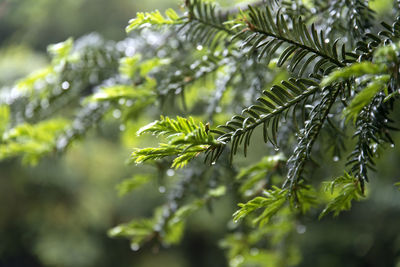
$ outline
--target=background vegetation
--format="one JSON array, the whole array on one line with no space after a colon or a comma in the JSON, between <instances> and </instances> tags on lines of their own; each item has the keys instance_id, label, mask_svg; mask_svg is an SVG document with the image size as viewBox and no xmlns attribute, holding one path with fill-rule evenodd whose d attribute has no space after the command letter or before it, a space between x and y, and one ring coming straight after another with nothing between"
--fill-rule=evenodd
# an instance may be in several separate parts
<instances>
[{"instance_id":1,"label":"background vegetation","mask_svg":"<svg viewBox=\"0 0 400 267\"><path fill-rule=\"evenodd\" d=\"M20 159L8 159L0 163L0 248L0 266L223 266L227 266L227 250L220 241L234 226L227 224L236 208L231 203L235 196L229 195L213 203L213 210L203 209L189 219L184 235L182 244L166 248L150 243L138 251L125 240L113 239L107 236L108 229L137 217L148 217L152 215L152 210L166 199L164 192L174 184L174 171L167 168L166 174L170 179L156 177L143 187L121 197L126 188L133 185L118 186L126 178L152 173L152 166L139 170L134 166L124 164L133 147L141 147L154 144L153 138L136 138L135 132L152 118L140 117L130 124L125 123L116 109L109 113L106 119L86 134L85 138L73 144L66 152L55 157L46 157L33 166L25 163L36 159L29 159L22 165ZM99 33L107 40L121 41L126 35L124 28L136 12L178 6L175 1L130 1L126 0L110 1L88 0L62 1L42 0L33 2L28 0L13 1L5 0L0 5L0 87L12 86L16 80L48 64L51 60L46 54L46 45L63 41L71 36L77 39L81 36L94 31ZM292 239L298 242L299 254L293 261L302 266L400 266L400 236L398 229L400 195L392 185L398 179L400 152L397 146L384 153L378 160L378 177L371 176L371 189L368 200L354 205L351 212L345 212L335 219L328 216L317 222L317 213L301 219L297 225ZM330 153L320 153L327 164L317 169L316 175L329 178L342 173L342 158L336 158ZM234 162L239 167L256 162L265 154L264 147L252 143L252 153L246 158L239 156ZM392 5L391 1L372 1L371 5L382 19L391 11L384 8ZM196 93L196 86L205 86L195 84L186 96L187 104L200 97ZM177 111L166 104L165 113L173 114ZM94 41L104 44L97 35L89 35ZM221 114L220 120L230 119L227 115Z\"/></svg>"}]
</instances>

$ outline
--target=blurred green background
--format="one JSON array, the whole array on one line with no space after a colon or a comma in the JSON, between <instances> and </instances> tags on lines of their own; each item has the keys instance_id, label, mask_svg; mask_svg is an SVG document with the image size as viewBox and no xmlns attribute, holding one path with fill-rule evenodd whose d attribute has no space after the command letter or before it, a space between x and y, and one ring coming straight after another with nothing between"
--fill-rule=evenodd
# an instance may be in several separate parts
<instances>
[{"instance_id":1,"label":"blurred green background","mask_svg":"<svg viewBox=\"0 0 400 267\"><path fill-rule=\"evenodd\" d=\"M18 160L10 160L0 163L0 267L24 266L28 267L45 266L91 266L184 267L227 266L223 250L218 247L218 240L224 236L226 227L234 208L228 198L216 203L213 215L205 211L190 221L182 245L172 248L159 248L153 243L138 252L131 251L127 240L111 239L107 236L107 230L134 217L151 215L153 208L163 202L164 196L159 192L157 180L127 196L119 197L115 188L117 184L134 173L136 168L124 164L131 150L120 140L117 124L103 123L89 134L85 140L74 145L66 154L56 158L45 158L36 167L22 166ZM17 79L46 64L49 60L45 53L47 44L63 41L71 36L76 38L87 33L97 31L107 39L120 40L125 37L124 29L128 21L138 11L176 7L180 4L177 0L148 0L144 1L124 0L72 0L68 1L54 0L0 0L0 87L12 84ZM392 185L400 176L400 151L398 146L380 159L379 175L372 176L372 190L368 201L356 204L351 212L345 213L338 218L326 218L319 222L315 219L318 214L305 219L297 237L303 256L302 266L400 266L400 195ZM329 178L341 172L341 164L332 161L329 155L324 155L331 164L320 169L316 175ZM260 158L264 148L254 148L253 158L249 158L248 162ZM388 1L373 1L376 10L383 10Z\"/></svg>"}]
</instances>

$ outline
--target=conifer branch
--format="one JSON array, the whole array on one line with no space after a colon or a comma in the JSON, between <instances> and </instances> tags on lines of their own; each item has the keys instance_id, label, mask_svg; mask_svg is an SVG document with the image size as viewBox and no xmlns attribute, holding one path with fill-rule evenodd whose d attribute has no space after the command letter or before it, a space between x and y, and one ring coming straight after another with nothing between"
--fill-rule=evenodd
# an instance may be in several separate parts
<instances>
[{"instance_id":1,"label":"conifer branch","mask_svg":"<svg viewBox=\"0 0 400 267\"><path fill-rule=\"evenodd\" d=\"M304 129L301 130L298 138L299 142L292 155L288 160L287 164L289 169L288 171L287 178L283 186L284 187L288 186L291 192L296 190L296 186L301 178L306 163L310 156L314 144L323 126L336 99L343 88L340 85L335 87L327 87L323 89L322 100L314 107L309 116L309 119L306 121Z\"/></svg>"},{"instance_id":2,"label":"conifer branch","mask_svg":"<svg viewBox=\"0 0 400 267\"><path fill-rule=\"evenodd\" d=\"M245 155L254 129L258 126L264 125L263 130L264 142L270 142L278 147L277 135L279 120L284 113L288 113L291 108L296 108L302 102L306 101L308 97L316 93L319 89L318 84L312 80L300 79L291 79L288 81L283 81L280 86L276 85L269 90L263 92L263 97L258 98L258 104L249 107L243 110L241 116L235 116L224 125L218 126L219 130L211 130L220 136L216 139L221 143L226 144L230 142L232 144L231 157L235 154L239 145L243 142Z\"/></svg>"}]
</instances>

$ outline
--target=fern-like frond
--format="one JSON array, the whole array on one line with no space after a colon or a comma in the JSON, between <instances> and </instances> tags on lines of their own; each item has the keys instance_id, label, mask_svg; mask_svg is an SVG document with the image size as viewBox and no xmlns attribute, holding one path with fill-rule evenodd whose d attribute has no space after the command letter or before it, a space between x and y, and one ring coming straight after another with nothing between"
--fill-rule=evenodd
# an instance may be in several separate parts
<instances>
[{"instance_id":1,"label":"fern-like frond","mask_svg":"<svg viewBox=\"0 0 400 267\"><path fill-rule=\"evenodd\" d=\"M179 16L174 10L170 9L166 11L164 16L158 11L142 13L142 12L137 13L136 18L132 19L126 29L127 33L133 30L150 26L175 25L179 25L178 32L182 32L186 39L188 39L195 43L204 45L211 48L216 46L221 39L235 33L229 27L225 25L230 15L227 13L222 13L213 2L198 0L189 0L184 2L187 12L184 16Z\"/></svg>"},{"instance_id":2,"label":"fern-like frond","mask_svg":"<svg viewBox=\"0 0 400 267\"><path fill-rule=\"evenodd\" d=\"M160 80L157 88L158 94L162 97L171 94L175 95L183 92L186 87L201 79L213 74L226 62L221 55L216 55L213 53L207 53L191 62L184 62L182 65L182 62L174 62L179 68L179 72L178 70L172 73L167 73L166 77Z\"/></svg>"},{"instance_id":3,"label":"fern-like frond","mask_svg":"<svg viewBox=\"0 0 400 267\"><path fill-rule=\"evenodd\" d=\"M234 221L238 221L243 219L257 210L264 209L261 214L256 217L253 221L253 223L262 226L266 224L271 218L273 216L287 203L288 190L279 188L274 186L271 190L264 191L263 196L256 197L252 199L246 203L242 203L238 204L240 209L233 214Z\"/></svg>"},{"instance_id":4,"label":"fern-like frond","mask_svg":"<svg viewBox=\"0 0 400 267\"><path fill-rule=\"evenodd\" d=\"M136 149L131 156L131 160L136 163L141 163L145 161L159 159L170 156L176 156L171 167L179 168L185 166L188 162L199 154L208 150L210 146L216 146L218 143L209 132L208 127L200 122L199 123L195 122L193 118L183 118L178 116L176 120L165 117L161 117L161 119L141 128L138 132L138 134L150 133L158 136L162 135L167 138L168 143L161 143L159 147L153 148Z\"/></svg>"},{"instance_id":5,"label":"fern-like frond","mask_svg":"<svg viewBox=\"0 0 400 267\"><path fill-rule=\"evenodd\" d=\"M154 223L155 223L153 218L149 219L139 219L129 222L131 223L122 224L113 228L108 231L108 235L111 237L129 237L131 240L131 249L135 251L139 249L141 244L147 241L150 241L154 236Z\"/></svg>"},{"instance_id":6,"label":"fern-like frond","mask_svg":"<svg viewBox=\"0 0 400 267\"><path fill-rule=\"evenodd\" d=\"M4 132L0 144L0 160L7 158L9 158L21 156L23 163L35 165L42 156L55 151L56 145L56 137L65 131L69 122L64 119L51 119L49 120L43 121L37 124L24 123L19 125Z\"/></svg>"},{"instance_id":7,"label":"fern-like frond","mask_svg":"<svg viewBox=\"0 0 400 267\"><path fill-rule=\"evenodd\" d=\"M387 84L390 79L390 75L378 75L373 77L372 77L370 82L365 86L360 93L359 93L353 98L348 107L346 107L343 113L347 120L353 119L354 122L360 113L363 108L367 106L378 93L386 89L387 89Z\"/></svg>"},{"instance_id":8,"label":"fern-like frond","mask_svg":"<svg viewBox=\"0 0 400 267\"><path fill-rule=\"evenodd\" d=\"M353 137L358 140L356 146L348 157L347 165L351 166L351 174L359 180L362 191L364 191L364 185L368 180L367 171L370 169L374 170L374 158L378 152L378 147L386 143L393 145L394 143L389 131L395 129L389 125L392 121L388 116L393 107L391 103L384 103L385 95L382 91L373 99L369 105L362 109L357 118L356 123L356 131Z\"/></svg>"},{"instance_id":9,"label":"fern-like frond","mask_svg":"<svg viewBox=\"0 0 400 267\"><path fill-rule=\"evenodd\" d=\"M334 83L347 82L351 79L357 79L360 83L356 82L354 88L361 87L363 88L351 101L349 105L344 109L343 113L347 120L353 119L355 121L361 110L367 105L368 105L376 94L386 88L391 76L387 73L388 69L387 68L388 62L373 63L369 61L365 61L358 63L354 63L348 66L335 71L323 79L320 86L326 86L334 84Z\"/></svg>"},{"instance_id":10,"label":"fern-like frond","mask_svg":"<svg viewBox=\"0 0 400 267\"><path fill-rule=\"evenodd\" d=\"M305 164L309 160L312 149L321 129L324 124L335 101L340 91L343 90L339 84L335 87L325 87L322 93L322 98L320 102L313 107L303 129L299 132L298 139L299 141L292 155L288 160L287 164L289 169L288 171L287 178L284 184L284 187L289 185L290 190L296 191L296 186L301 179Z\"/></svg>"},{"instance_id":11,"label":"fern-like frond","mask_svg":"<svg viewBox=\"0 0 400 267\"><path fill-rule=\"evenodd\" d=\"M214 3L200 0L188 0L186 3L186 7L188 11L186 19L187 19L180 29L187 39L195 43L201 44L213 50L221 41L226 39L226 37L234 35L237 31L229 27L230 14L222 12Z\"/></svg>"},{"instance_id":12,"label":"fern-like frond","mask_svg":"<svg viewBox=\"0 0 400 267\"><path fill-rule=\"evenodd\" d=\"M247 217L252 219L252 223L261 226L266 225L271 219L275 215L284 208L288 206L303 213L307 212L310 208L316 204L316 192L309 186L299 184L299 188L297 190L295 195L290 195L290 190L279 188L273 185L271 189L263 191L262 196L258 196L245 203L240 203L237 205L241 208L233 214L234 221L244 220Z\"/></svg>"},{"instance_id":13,"label":"fern-like frond","mask_svg":"<svg viewBox=\"0 0 400 267\"><path fill-rule=\"evenodd\" d=\"M269 90L263 91L263 95L258 99L258 103L243 110L242 115L236 115L224 125L218 126L218 129L211 131L219 135L217 139L221 144L232 143L231 157L236 153L239 145L243 143L245 156L254 129L258 126L263 125L263 132L264 142L271 142L274 146L278 146L278 140L277 135L280 119L286 116L291 110L295 113L297 108L302 108L302 104L311 96L316 93L319 89L318 83L312 80L306 79L289 79L288 81L284 81L279 85L275 85Z\"/></svg>"},{"instance_id":14,"label":"fern-like frond","mask_svg":"<svg viewBox=\"0 0 400 267\"><path fill-rule=\"evenodd\" d=\"M310 32L300 16L295 20L278 11L275 16L268 6L263 9L249 6L249 14L244 16L243 21L234 27L243 27L242 31L234 36L244 39L243 46L248 46L250 54L256 51L257 57L260 59L266 56L270 59L281 47L285 47L279 54L278 66L282 66L286 62L290 60L289 65L289 70L294 71L300 67L299 75L302 75L308 66L313 62L313 73L317 74L319 72L326 74L336 67L343 67L346 56L346 52L343 45L341 54L337 50L338 40L331 42L327 41L323 30L317 31L316 27L312 24Z\"/></svg>"},{"instance_id":15,"label":"fern-like frond","mask_svg":"<svg viewBox=\"0 0 400 267\"><path fill-rule=\"evenodd\" d=\"M100 84L107 78L117 73L118 65L118 61L122 53L110 44L105 42L101 37L92 34L81 38L74 42L70 39L54 45L49 46L49 52L52 56L52 62L43 70L35 73L17 82L13 88L5 94L0 95L0 102L7 102L10 106L12 110L18 110L18 117L19 122L23 121L34 122L40 119L45 119L59 112L83 95L90 93L95 86Z\"/></svg>"},{"instance_id":16,"label":"fern-like frond","mask_svg":"<svg viewBox=\"0 0 400 267\"><path fill-rule=\"evenodd\" d=\"M384 143L394 144L390 136L389 131L393 129L390 125L391 121L388 116L393 107L393 102L397 93L398 83L398 57L399 45L395 43L389 45L381 46L375 49L372 61L365 61L358 63L354 63L347 67L336 71L322 81L322 85L330 84L347 80L352 79L353 88L355 89L354 97L348 106L343 110L343 114L347 117L347 120L352 119L356 126L356 131L353 137L357 139L356 146L348 158L347 165L351 166L350 173L359 180L362 191L364 190L364 185L368 180L367 173L368 169L373 169L374 163L373 159L378 152L378 147Z\"/></svg>"},{"instance_id":17,"label":"fern-like frond","mask_svg":"<svg viewBox=\"0 0 400 267\"><path fill-rule=\"evenodd\" d=\"M154 26L169 25L178 24L182 23L182 18L172 9L167 9L165 13L166 16L163 16L158 10L153 12L138 12L135 18L130 20L129 24L126 28L126 32L130 32L139 28L143 28L149 26Z\"/></svg>"},{"instance_id":18,"label":"fern-like frond","mask_svg":"<svg viewBox=\"0 0 400 267\"><path fill-rule=\"evenodd\" d=\"M350 209L353 200L359 201L364 195L363 189L361 187L358 179L347 173L345 173L344 176L337 178L330 182L326 184L325 188L325 192L330 192L330 194L336 193L336 196L330 201L328 203L324 210L323 210L319 216L319 220L320 219L329 213L332 212L334 216L338 216L340 212Z\"/></svg>"},{"instance_id":19,"label":"fern-like frond","mask_svg":"<svg viewBox=\"0 0 400 267\"><path fill-rule=\"evenodd\" d=\"M400 17L397 18L392 25L382 22L381 25L384 28L377 34L369 33L365 33L363 36L362 41L357 42L356 47L353 52L346 52L347 57L345 62L350 62L367 60L371 60L375 52L379 46L386 45L397 42L400 38Z\"/></svg>"},{"instance_id":20,"label":"fern-like frond","mask_svg":"<svg viewBox=\"0 0 400 267\"><path fill-rule=\"evenodd\" d=\"M369 1L361 0L346 0L344 1L318 1L316 5L316 10L314 14L317 18L317 21L324 24L328 30L327 33L333 37L339 32L343 31L345 35L350 42L360 40L363 34L372 29L375 13L369 6Z\"/></svg>"}]
</instances>

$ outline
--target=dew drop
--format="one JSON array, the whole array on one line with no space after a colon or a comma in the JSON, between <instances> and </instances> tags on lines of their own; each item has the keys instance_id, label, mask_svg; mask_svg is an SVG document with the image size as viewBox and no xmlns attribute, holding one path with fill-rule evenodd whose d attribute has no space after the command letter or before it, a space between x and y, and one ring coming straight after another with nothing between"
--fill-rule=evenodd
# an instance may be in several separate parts
<instances>
[{"instance_id":1,"label":"dew drop","mask_svg":"<svg viewBox=\"0 0 400 267\"><path fill-rule=\"evenodd\" d=\"M215 161L211 163L211 165L215 165L217 163Z\"/></svg>"},{"instance_id":2,"label":"dew drop","mask_svg":"<svg viewBox=\"0 0 400 267\"><path fill-rule=\"evenodd\" d=\"M171 176L170 177L174 175L175 173L176 172L172 169L168 169L166 172L167 176Z\"/></svg>"},{"instance_id":3,"label":"dew drop","mask_svg":"<svg viewBox=\"0 0 400 267\"><path fill-rule=\"evenodd\" d=\"M279 151L280 150L279 147L274 147L275 152L276 151Z\"/></svg>"},{"instance_id":4,"label":"dew drop","mask_svg":"<svg viewBox=\"0 0 400 267\"><path fill-rule=\"evenodd\" d=\"M69 89L70 85L68 81L64 81L61 85L62 89L65 90Z\"/></svg>"},{"instance_id":5,"label":"dew drop","mask_svg":"<svg viewBox=\"0 0 400 267\"><path fill-rule=\"evenodd\" d=\"M164 186L159 186L158 190L159 190L160 193L165 193L166 189Z\"/></svg>"},{"instance_id":6,"label":"dew drop","mask_svg":"<svg viewBox=\"0 0 400 267\"><path fill-rule=\"evenodd\" d=\"M395 144L393 143L389 146L392 148L396 147L395 146Z\"/></svg>"},{"instance_id":7,"label":"dew drop","mask_svg":"<svg viewBox=\"0 0 400 267\"><path fill-rule=\"evenodd\" d=\"M373 143L371 147L373 151L375 153L376 153L378 149L378 144L374 143L374 145Z\"/></svg>"},{"instance_id":8,"label":"dew drop","mask_svg":"<svg viewBox=\"0 0 400 267\"><path fill-rule=\"evenodd\" d=\"M334 156L333 159L334 162L338 162L340 158L338 156Z\"/></svg>"},{"instance_id":9,"label":"dew drop","mask_svg":"<svg viewBox=\"0 0 400 267\"><path fill-rule=\"evenodd\" d=\"M193 70L197 67L196 66L195 64L191 64L190 67L191 70Z\"/></svg>"},{"instance_id":10,"label":"dew drop","mask_svg":"<svg viewBox=\"0 0 400 267\"><path fill-rule=\"evenodd\" d=\"M131 107L133 105L133 101L131 100L127 100L126 102L126 106L129 107Z\"/></svg>"},{"instance_id":11,"label":"dew drop","mask_svg":"<svg viewBox=\"0 0 400 267\"><path fill-rule=\"evenodd\" d=\"M121 105L125 104L126 100L127 99L122 98L118 100L118 104Z\"/></svg>"},{"instance_id":12,"label":"dew drop","mask_svg":"<svg viewBox=\"0 0 400 267\"><path fill-rule=\"evenodd\" d=\"M124 131L126 128L127 127L123 124L122 123L119 127L120 132L121 131Z\"/></svg>"},{"instance_id":13,"label":"dew drop","mask_svg":"<svg viewBox=\"0 0 400 267\"><path fill-rule=\"evenodd\" d=\"M113 117L117 119L121 117L121 111L119 109L115 109L113 112Z\"/></svg>"},{"instance_id":14,"label":"dew drop","mask_svg":"<svg viewBox=\"0 0 400 267\"><path fill-rule=\"evenodd\" d=\"M297 233L302 234L304 234L306 231L306 226L304 225L297 225L296 228Z\"/></svg>"},{"instance_id":15,"label":"dew drop","mask_svg":"<svg viewBox=\"0 0 400 267\"><path fill-rule=\"evenodd\" d=\"M60 137L62 138L58 139L56 144L57 148L57 149L62 150L66 147L68 143L68 139L65 137Z\"/></svg>"},{"instance_id":16,"label":"dew drop","mask_svg":"<svg viewBox=\"0 0 400 267\"><path fill-rule=\"evenodd\" d=\"M203 47L202 45L199 45L195 48L200 51L204 48Z\"/></svg>"},{"instance_id":17,"label":"dew drop","mask_svg":"<svg viewBox=\"0 0 400 267\"><path fill-rule=\"evenodd\" d=\"M140 247L139 244L135 243L132 243L131 246L131 250L134 251L138 251Z\"/></svg>"}]
</instances>

